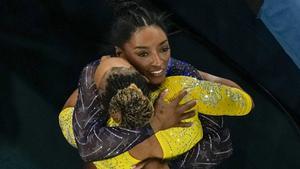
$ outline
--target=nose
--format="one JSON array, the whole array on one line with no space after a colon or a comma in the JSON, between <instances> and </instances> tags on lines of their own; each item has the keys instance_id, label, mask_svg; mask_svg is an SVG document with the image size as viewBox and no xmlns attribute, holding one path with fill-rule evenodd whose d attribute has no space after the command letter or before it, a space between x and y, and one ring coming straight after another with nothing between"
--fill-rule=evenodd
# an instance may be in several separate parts
<instances>
[{"instance_id":1,"label":"nose","mask_svg":"<svg viewBox=\"0 0 300 169\"><path fill-rule=\"evenodd\" d=\"M152 65L155 66L161 66L163 62L158 53L156 52L155 52L152 57Z\"/></svg>"}]
</instances>

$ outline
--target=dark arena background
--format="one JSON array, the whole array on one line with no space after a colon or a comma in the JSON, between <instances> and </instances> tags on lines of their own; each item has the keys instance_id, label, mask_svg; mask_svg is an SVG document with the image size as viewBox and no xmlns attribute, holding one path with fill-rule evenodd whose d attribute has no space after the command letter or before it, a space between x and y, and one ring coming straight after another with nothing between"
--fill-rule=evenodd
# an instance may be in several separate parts
<instances>
[{"instance_id":1,"label":"dark arena background","mask_svg":"<svg viewBox=\"0 0 300 169\"><path fill-rule=\"evenodd\" d=\"M65 141L60 131L58 123L58 115L67 98L77 86L78 77L81 70L86 64L109 52L106 42L107 36L112 18L112 12L104 0L51 0L46 1L38 0L0 0L0 75L1 79L0 116L0 169L79 169L83 168L83 164L76 150ZM170 13L170 25L169 36L172 49L172 57L187 61L199 69L219 76L231 79L239 84L253 97L255 104L254 110L246 117L235 118L225 117L227 124L231 129L231 135L234 148L234 154L220 165L218 169L300 169L300 137L299 127L300 121L300 70L267 27L257 15L264 1L228 0L187 0L181 1L163 0L147 1L154 9Z\"/></svg>"}]
</instances>

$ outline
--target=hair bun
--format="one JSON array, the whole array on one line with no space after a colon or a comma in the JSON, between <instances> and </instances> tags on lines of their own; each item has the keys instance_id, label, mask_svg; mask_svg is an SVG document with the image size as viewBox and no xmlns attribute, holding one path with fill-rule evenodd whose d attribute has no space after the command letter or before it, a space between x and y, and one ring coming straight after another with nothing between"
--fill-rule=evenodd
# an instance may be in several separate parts
<instances>
[{"instance_id":1,"label":"hair bun","mask_svg":"<svg viewBox=\"0 0 300 169\"><path fill-rule=\"evenodd\" d=\"M139 8L140 7L139 2L141 1L135 0L108 0L109 5L112 7L114 15L117 16L121 16L127 13L131 10L133 10L133 11Z\"/></svg>"}]
</instances>

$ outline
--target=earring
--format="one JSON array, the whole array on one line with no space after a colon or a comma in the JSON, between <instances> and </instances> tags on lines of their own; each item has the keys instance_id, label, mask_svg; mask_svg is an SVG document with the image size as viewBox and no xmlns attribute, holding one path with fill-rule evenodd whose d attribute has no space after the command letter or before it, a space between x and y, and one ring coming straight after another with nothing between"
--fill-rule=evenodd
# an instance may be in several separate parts
<instances>
[{"instance_id":1,"label":"earring","mask_svg":"<svg viewBox=\"0 0 300 169\"><path fill-rule=\"evenodd\" d=\"M115 52L116 56L120 56L122 52L120 48L116 46L115 47Z\"/></svg>"}]
</instances>

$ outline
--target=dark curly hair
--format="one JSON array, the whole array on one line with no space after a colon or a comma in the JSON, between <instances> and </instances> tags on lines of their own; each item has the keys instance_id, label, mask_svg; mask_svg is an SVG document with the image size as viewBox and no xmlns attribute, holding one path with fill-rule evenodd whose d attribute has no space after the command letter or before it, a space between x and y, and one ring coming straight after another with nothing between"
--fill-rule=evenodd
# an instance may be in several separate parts
<instances>
[{"instance_id":1,"label":"dark curly hair","mask_svg":"<svg viewBox=\"0 0 300 169\"><path fill-rule=\"evenodd\" d=\"M158 13L153 10L149 10L144 7L140 5L143 1L133 0L110 0L108 2L113 9L115 17L113 24L111 29L110 42L113 46L123 47L124 43L128 41L134 32L140 28L146 26L156 26L160 28L167 34L167 29L165 23L164 23L167 17L164 13Z\"/></svg>"},{"instance_id":2,"label":"dark curly hair","mask_svg":"<svg viewBox=\"0 0 300 169\"><path fill-rule=\"evenodd\" d=\"M114 67L108 72L106 80L105 92L103 96L103 103L105 111L109 113L110 115L114 113L121 113L121 121L119 125L121 127L132 129L142 127L148 123L151 117L154 112L153 104L148 98L150 93L150 89L147 84L147 82L143 76L133 68L118 67Z\"/></svg>"}]
</instances>

